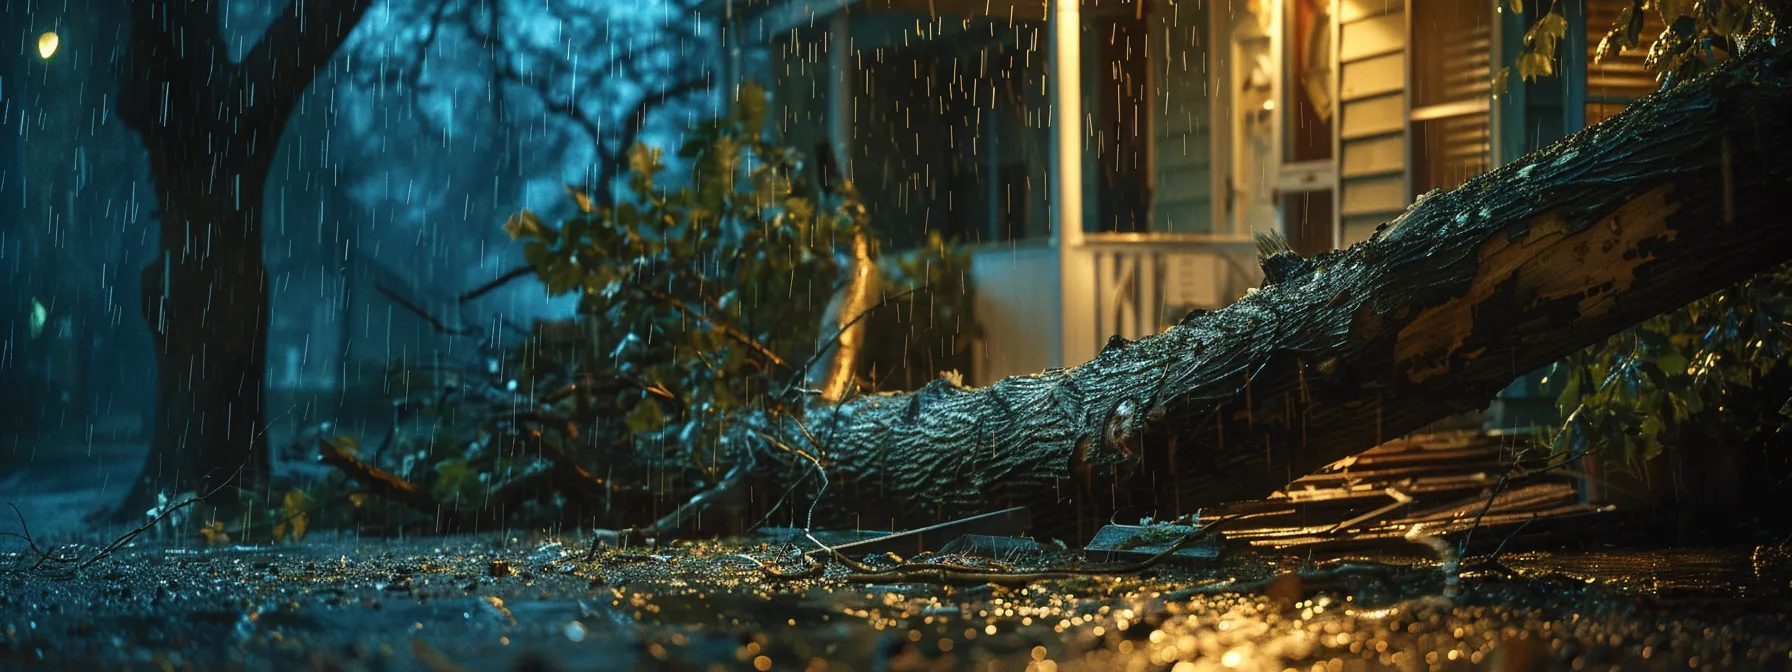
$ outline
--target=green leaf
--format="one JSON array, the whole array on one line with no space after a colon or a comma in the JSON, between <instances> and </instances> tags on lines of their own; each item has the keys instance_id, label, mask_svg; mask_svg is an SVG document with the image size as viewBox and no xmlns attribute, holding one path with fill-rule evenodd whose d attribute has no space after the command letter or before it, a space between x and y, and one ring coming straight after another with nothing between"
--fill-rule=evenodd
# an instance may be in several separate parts
<instances>
[{"instance_id":1,"label":"green leaf","mask_svg":"<svg viewBox=\"0 0 1792 672\"><path fill-rule=\"evenodd\" d=\"M1565 417L1572 414L1575 408L1581 404L1581 391L1582 377L1578 371L1571 371L1562 376L1565 380L1563 389L1558 396L1558 412Z\"/></svg>"},{"instance_id":2,"label":"green leaf","mask_svg":"<svg viewBox=\"0 0 1792 672\"><path fill-rule=\"evenodd\" d=\"M1558 11L1552 11L1541 18L1534 30L1536 35L1532 40L1532 46L1547 58L1553 60L1557 51L1557 44L1565 37L1567 29L1567 22L1564 16Z\"/></svg>"},{"instance_id":3,"label":"green leaf","mask_svg":"<svg viewBox=\"0 0 1792 672\"><path fill-rule=\"evenodd\" d=\"M644 433L662 428L664 421L664 416L657 398L651 396L644 399L631 410L625 418L625 424L632 433Z\"/></svg>"},{"instance_id":4,"label":"green leaf","mask_svg":"<svg viewBox=\"0 0 1792 672\"><path fill-rule=\"evenodd\" d=\"M200 528L200 532L209 546L220 546L230 543L230 537L224 527L224 522L215 520Z\"/></svg>"},{"instance_id":5,"label":"green leaf","mask_svg":"<svg viewBox=\"0 0 1792 672\"><path fill-rule=\"evenodd\" d=\"M530 210L525 209L507 219L502 229L514 240L525 238L543 238L546 229L539 217Z\"/></svg>"},{"instance_id":6,"label":"green leaf","mask_svg":"<svg viewBox=\"0 0 1792 672\"><path fill-rule=\"evenodd\" d=\"M636 231L641 221L641 214L639 209L633 204L625 203L617 207L615 220L618 226L630 232Z\"/></svg>"},{"instance_id":7,"label":"green leaf","mask_svg":"<svg viewBox=\"0 0 1792 672\"><path fill-rule=\"evenodd\" d=\"M1553 64L1550 58L1537 51L1531 50L1520 55L1516 63L1517 70L1520 76L1527 81L1536 79L1553 74Z\"/></svg>"},{"instance_id":8,"label":"green leaf","mask_svg":"<svg viewBox=\"0 0 1792 672\"><path fill-rule=\"evenodd\" d=\"M290 531L290 541L297 542L302 540L308 530L308 510L311 505L311 499L305 492L297 488L293 488L287 492L283 498L282 518L286 519L284 530L277 526L276 533L277 538L285 532Z\"/></svg>"},{"instance_id":9,"label":"green leaf","mask_svg":"<svg viewBox=\"0 0 1792 672\"><path fill-rule=\"evenodd\" d=\"M537 241L532 241L524 245L523 252L523 256L525 261L539 270L551 253L549 248L545 243Z\"/></svg>"},{"instance_id":10,"label":"green leaf","mask_svg":"<svg viewBox=\"0 0 1792 672\"><path fill-rule=\"evenodd\" d=\"M628 163L629 169L634 175L650 179L664 169L664 165L661 160L661 150L656 147L651 147L643 143L637 143L630 148L628 155Z\"/></svg>"},{"instance_id":11,"label":"green leaf","mask_svg":"<svg viewBox=\"0 0 1792 672\"><path fill-rule=\"evenodd\" d=\"M751 133L756 134L764 129L767 117L768 99L766 90L756 82L749 81L739 87L735 109L735 117L739 125Z\"/></svg>"},{"instance_id":12,"label":"green leaf","mask_svg":"<svg viewBox=\"0 0 1792 672\"><path fill-rule=\"evenodd\" d=\"M568 195L572 198L580 212L588 214L595 212L595 203L588 193L584 189L568 184L570 185L564 185Z\"/></svg>"},{"instance_id":13,"label":"green leaf","mask_svg":"<svg viewBox=\"0 0 1792 672\"><path fill-rule=\"evenodd\" d=\"M599 265L591 268L589 272L585 273L582 282L583 291L587 294L600 296L604 298L614 297L620 290L622 286L622 273L617 267L608 265Z\"/></svg>"},{"instance_id":14,"label":"green leaf","mask_svg":"<svg viewBox=\"0 0 1792 672\"><path fill-rule=\"evenodd\" d=\"M1606 59L1621 53L1624 48L1635 46L1634 40L1627 40L1626 36L1630 34L1633 12L1632 8L1627 6L1622 11L1619 18L1601 40L1595 51L1595 62L1602 62Z\"/></svg>"},{"instance_id":15,"label":"green leaf","mask_svg":"<svg viewBox=\"0 0 1792 672\"><path fill-rule=\"evenodd\" d=\"M451 500L472 484L477 482L477 473L464 459L452 458L440 462L435 465L437 476L432 492L440 500Z\"/></svg>"},{"instance_id":16,"label":"green leaf","mask_svg":"<svg viewBox=\"0 0 1792 672\"><path fill-rule=\"evenodd\" d=\"M1672 352L1657 356L1655 363L1663 373L1670 377L1680 377L1686 375L1689 363L1685 357L1677 352Z\"/></svg>"}]
</instances>

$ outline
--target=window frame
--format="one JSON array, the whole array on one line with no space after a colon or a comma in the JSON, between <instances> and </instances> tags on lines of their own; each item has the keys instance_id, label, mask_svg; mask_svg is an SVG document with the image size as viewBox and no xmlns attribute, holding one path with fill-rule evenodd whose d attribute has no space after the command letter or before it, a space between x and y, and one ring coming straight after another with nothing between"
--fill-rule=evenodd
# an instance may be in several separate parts
<instances>
[{"instance_id":1,"label":"window frame","mask_svg":"<svg viewBox=\"0 0 1792 672\"><path fill-rule=\"evenodd\" d=\"M1419 183L1420 167L1415 159L1417 143L1423 141L1417 130L1419 124L1485 114L1488 139L1485 153L1487 169L1491 170L1500 164L1501 126L1498 108L1490 96L1421 105L1416 105L1417 55L1417 41L1415 31L1415 12L1421 3L1430 2L1435 3L1441 0L1407 0L1405 13L1407 46L1405 99L1406 113L1405 127L1406 147L1406 187L1409 198L1415 199L1424 193ZM1488 24L1488 68L1490 77L1498 76L1504 56L1501 46L1503 37L1501 0L1480 0L1484 7Z\"/></svg>"}]
</instances>

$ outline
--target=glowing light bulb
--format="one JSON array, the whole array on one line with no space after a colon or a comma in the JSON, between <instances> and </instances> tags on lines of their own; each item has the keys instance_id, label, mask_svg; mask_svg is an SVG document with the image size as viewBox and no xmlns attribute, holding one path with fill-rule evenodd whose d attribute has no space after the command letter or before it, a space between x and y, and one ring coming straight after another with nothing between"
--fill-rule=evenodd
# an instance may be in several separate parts
<instances>
[{"instance_id":1,"label":"glowing light bulb","mask_svg":"<svg viewBox=\"0 0 1792 672\"><path fill-rule=\"evenodd\" d=\"M54 32L44 32L38 39L37 46L38 52L43 59L49 59L58 49L60 40L58 35Z\"/></svg>"}]
</instances>

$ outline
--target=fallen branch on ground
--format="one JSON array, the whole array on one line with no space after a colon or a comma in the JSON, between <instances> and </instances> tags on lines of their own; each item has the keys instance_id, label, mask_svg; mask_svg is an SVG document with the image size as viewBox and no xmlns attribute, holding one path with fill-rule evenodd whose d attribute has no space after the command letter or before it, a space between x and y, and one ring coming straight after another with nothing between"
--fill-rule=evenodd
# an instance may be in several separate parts
<instances>
[{"instance_id":1,"label":"fallen branch on ground","mask_svg":"<svg viewBox=\"0 0 1792 672\"><path fill-rule=\"evenodd\" d=\"M320 461L338 469L363 486L370 492L391 500L406 504L419 511L436 515L438 527L451 528L459 516L457 511L445 503L441 503L406 480L363 461L345 449L333 444L329 440L319 438Z\"/></svg>"}]
</instances>

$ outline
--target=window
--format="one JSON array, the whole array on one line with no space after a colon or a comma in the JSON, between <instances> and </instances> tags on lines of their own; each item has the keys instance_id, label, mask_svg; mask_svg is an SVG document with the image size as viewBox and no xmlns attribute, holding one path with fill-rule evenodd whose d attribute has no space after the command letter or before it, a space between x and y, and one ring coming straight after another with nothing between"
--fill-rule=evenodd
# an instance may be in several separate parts
<instances>
[{"instance_id":1,"label":"window","mask_svg":"<svg viewBox=\"0 0 1792 672\"><path fill-rule=\"evenodd\" d=\"M1281 194L1281 209L1286 237L1292 250L1303 257L1310 257L1334 249L1333 232L1333 195L1330 189L1305 191Z\"/></svg>"},{"instance_id":2,"label":"window","mask_svg":"<svg viewBox=\"0 0 1792 672\"><path fill-rule=\"evenodd\" d=\"M1435 189L1451 190L1489 169L1491 142L1490 116L1492 24L1489 4L1480 0L1428 0L1412 3L1412 111L1411 159L1413 196Z\"/></svg>"},{"instance_id":3,"label":"window","mask_svg":"<svg viewBox=\"0 0 1792 672\"><path fill-rule=\"evenodd\" d=\"M1149 230L1149 154L1148 101L1150 97L1146 21L1132 10L1090 13L1091 38L1084 46L1092 51L1097 70L1089 74L1089 107L1085 110L1095 122L1086 150L1097 164L1090 174L1096 181L1096 199L1085 206L1093 210L1095 231L1133 233Z\"/></svg>"},{"instance_id":4,"label":"window","mask_svg":"<svg viewBox=\"0 0 1792 672\"><path fill-rule=\"evenodd\" d=\"M1632 6L1628 0L1586 0L1584 29L1586 38L1585 123L1590 126L1614 115L1632 103L1652 93L1657 87L1656 79L1644 66L1644 56L1664 29L1659 12L1652 9L1643 11L1644 21L1638 36L1638 47L1610 54L1603 59L1598 58L1599 45L1624 11Z\"/></svg>"},{"instance_id":5,"label":"window","mask_svg":"<svg viewBox=\"0 0 1792 672\"><path fill-rule=\"evenodd\" d=\"M1289 163L1329 160L1332 156L1333 85L1332 68L1332 19L1329 12L1330 0L1286 0L1283 17L1284 49L1286 81L1283 86L1283 160Z\"/></svg>"},{"instance_id":6,"label":"window","mask_svg":"<svg viewBox=\"0 0 1792 672\"><path fill-rule=\"evenodd\" d=\"M1277 100L1280 126L1282 168L1275 184L1281 230L1296 252L1308 256L1334 248L1333 186L1336 182L1336 167L1333 163L1334 71L1332 0L1283 0L1280 17L1282 80Z\"/></svg>"},{"instance_id":7,"label":"window","mask_svg":"<svg viewBox=\"0 0 1792 672\"><path fill-rule=\"evenodd\" d=\"M1263 6L1257 2L1247 2L1229 27L1228 58L1230 71L1226 78L1230 85L1224 108L1228 109L1231 164L1223 195L1224 211L1231 220L1235 232L1269 231L1278 226L1274 196L1279 154L1274 151L1277 138L1276 91L1280 67L1273 39L1271 5Z\"/></svg>"}]
</instances>

